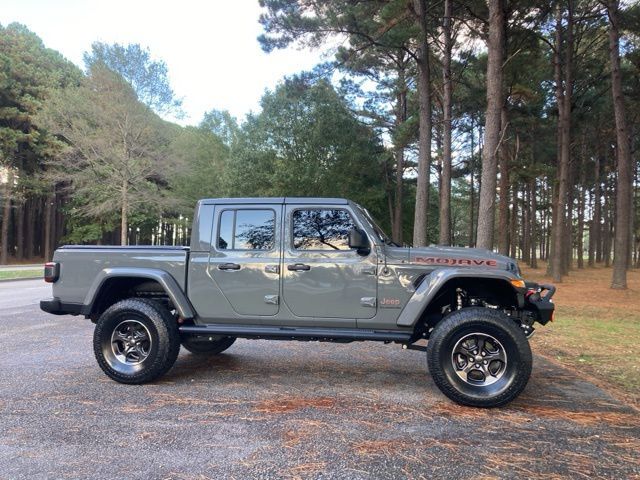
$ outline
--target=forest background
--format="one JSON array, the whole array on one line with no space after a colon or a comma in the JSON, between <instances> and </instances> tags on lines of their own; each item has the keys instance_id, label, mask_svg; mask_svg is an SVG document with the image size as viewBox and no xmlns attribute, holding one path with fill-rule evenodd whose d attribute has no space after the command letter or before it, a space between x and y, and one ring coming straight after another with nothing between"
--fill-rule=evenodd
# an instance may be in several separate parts
<instances>
[{"instance_id":1,"label":"forest background","mask_svg":"<svg viewBox=\"0 0 640 480\"><path fill-rule=\"evenodd\" d=\"M197 125L182 126L165 119L181 115L181 101L173 92L166 64L142 45L94 43L85 55L82 69L45 45L27 26L13 23L0 28L0 264L50 259L55 248L63 243L112 244L188 244L192 211L199 198L231 196L327 196L352 198L368 208L398 244L475 246L510 255L535 269L541 259L556 283L575 269L612 265L610 287L625 290L629 270L640 266L640 160L640 7L637 2L561 1L452 1L398 0L350 1L260 0L263 33L257 40L265 51L290 48L332 48L332 58L313 69L289 76L263 95L260 110L239 121L227 112L212 108Z\"/></svg>"}]
</instances>

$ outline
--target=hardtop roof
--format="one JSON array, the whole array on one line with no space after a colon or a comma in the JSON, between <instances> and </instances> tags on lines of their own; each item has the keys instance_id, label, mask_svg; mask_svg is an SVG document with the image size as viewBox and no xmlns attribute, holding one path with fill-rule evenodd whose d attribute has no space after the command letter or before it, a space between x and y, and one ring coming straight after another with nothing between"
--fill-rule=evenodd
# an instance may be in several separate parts
<instances>
[{"instance_id":1,"label":"hardtop roof","mask_svg":"<svg viewBox=\"0 0 640 480\"><path fill-rule=\"evenodd\" d=\"M198 202L201 204L215 204L219 205L238 204L251 204L255 205L266 204L308 204L331 205L345 205L350 203L349 200L342 198L320 197L241 197L237 198L217 198L203 199Z\"/></svg>"}]
</instances>

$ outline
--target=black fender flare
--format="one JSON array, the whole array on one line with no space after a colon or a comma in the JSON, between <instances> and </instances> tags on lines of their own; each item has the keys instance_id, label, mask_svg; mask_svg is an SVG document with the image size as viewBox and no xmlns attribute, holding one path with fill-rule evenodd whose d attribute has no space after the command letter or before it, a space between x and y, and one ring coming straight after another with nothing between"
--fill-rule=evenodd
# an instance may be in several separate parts
<instances>
[{"instance_id":1,"label":"black fender flare","mask_svg":"<svg viewBox=\"0 0 640 480\"><path fill-rule=\"evenodd\" d=\"M167 272L159 269L128 267L114 267L101 270L95 278L86 295L83 302L83 313L89 314L98 298L107 280L115 278L139 278L152 280L158 282L170 298L180 317L187 319L195 318L195 312L189 300L173 276Z\"/></svg>"}]
</instances>

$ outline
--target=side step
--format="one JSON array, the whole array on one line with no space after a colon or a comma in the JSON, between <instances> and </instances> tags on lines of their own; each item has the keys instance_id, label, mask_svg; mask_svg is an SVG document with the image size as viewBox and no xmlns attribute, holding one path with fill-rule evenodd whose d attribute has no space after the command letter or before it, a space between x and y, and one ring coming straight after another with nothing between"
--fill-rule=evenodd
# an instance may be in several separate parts
<instances>
[{"instance_id":1,"label":"side step","mask_svg":"<svg viewBox=\"0 0 640 480\"><path fill-rule=\"evenodd\" d=\"M313 340L328 341L380 341L405 343L410 341L413 332L404 332L380 330L333 328L290 327L243 325L219 324L209 324L196 326L187 325L179 327L180 333L200 336L213 335L221 335L232 336L241 338L268 339Z\"/></svg>"}]
</instances>

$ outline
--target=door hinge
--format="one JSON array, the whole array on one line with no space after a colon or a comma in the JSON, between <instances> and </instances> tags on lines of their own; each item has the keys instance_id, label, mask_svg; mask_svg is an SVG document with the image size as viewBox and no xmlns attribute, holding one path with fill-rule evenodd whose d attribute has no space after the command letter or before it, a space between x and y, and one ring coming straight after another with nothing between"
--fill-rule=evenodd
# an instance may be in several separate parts
<instances>
[{"instance_id":1,"label":"door hinge","mask_svg":"<svg viewBox=\"0 0 640 480\"><path fill-rule=\"evenodd\" d=\"M371 307L375 308L376 306L377 301L376 297L361 297L360 302L361 306L366 307Z\"/></svg>"},{"instance_id":2,"label":"door hinge","mask_svg":"<svg viewBox=\"0 0 640 480\"><path fill-rule=\"evenodd\" d=\"M278 305L279 303L279 296L277 295L265 295L264 299L265 303L273 305Z\"/></svg>"}]
</instances>

